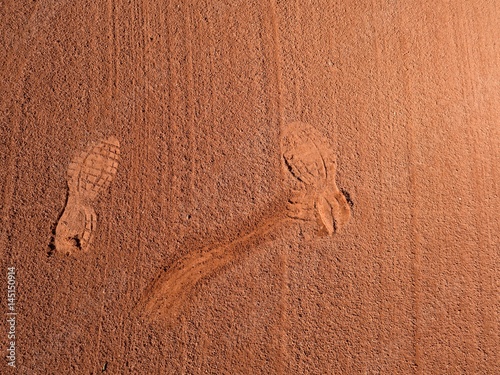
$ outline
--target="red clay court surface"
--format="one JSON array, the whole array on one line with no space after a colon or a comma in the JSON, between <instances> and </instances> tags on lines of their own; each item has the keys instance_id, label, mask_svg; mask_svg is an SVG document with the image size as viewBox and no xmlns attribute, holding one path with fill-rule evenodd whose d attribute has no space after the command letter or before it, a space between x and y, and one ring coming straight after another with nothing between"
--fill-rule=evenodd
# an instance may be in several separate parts
<instances>
[{"instance_id":1,"label":"red clay court surface","mask_svg":"<svg viewBox=\"0 0 500 375\"><path fill-rule=\"evenodd\" d=\"M500 152L500 2L496 1L175 1L6 1L0 4L0 175L1 327L2 374L486 374L499 374ZM8 271L15 266L15 299L8 299ZM9 342L15 343L15 369L8 366Z\"/></svg>"}]
</instances>

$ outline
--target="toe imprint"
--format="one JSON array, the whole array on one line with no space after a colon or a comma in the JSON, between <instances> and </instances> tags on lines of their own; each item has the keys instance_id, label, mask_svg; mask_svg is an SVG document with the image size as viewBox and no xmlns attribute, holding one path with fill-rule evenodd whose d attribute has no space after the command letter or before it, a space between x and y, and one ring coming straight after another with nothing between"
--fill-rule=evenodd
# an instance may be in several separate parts
<instances>
[{"instance_id":1,"label":"toe imprint","mask_svg":"<svg viewBox=\"0 0 500 375\"><path fill-rule=\"evenodd\" d=\"M100 142L96 145L91 146L88 150L84 151L73 160L68 169L68 185L70 192L78 195L84 200L94 200L100 192L106 189L114 177L117 170L120 152L119 147L119 141L114 137L110 137Z\"/></svg>"}]
</instances>

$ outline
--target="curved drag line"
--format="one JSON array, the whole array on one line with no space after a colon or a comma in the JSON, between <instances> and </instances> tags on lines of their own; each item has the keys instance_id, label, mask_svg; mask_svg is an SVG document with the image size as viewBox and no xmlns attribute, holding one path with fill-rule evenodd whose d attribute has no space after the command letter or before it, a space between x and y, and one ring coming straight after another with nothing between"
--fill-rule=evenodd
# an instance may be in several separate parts
<instances>
[{"instance_id":1,"label":"curved drag line","mask_svg":"<svg viewBox=\"0 0 500 375\"><path fill-rule=\"evenodd\" d=\"M163 319L167 324L175 321L196 285L219 271L232 262L244 256L246 247L251 244L253 248L267 239L266 235L292 219L282 216L270 219L253 231L241 237L230 243L213 248L204 248L198 251L193 251L177 261L170 267L164 269L146 292L136 307L137 312L151 320Z\"/></svg>"}]
</instances>

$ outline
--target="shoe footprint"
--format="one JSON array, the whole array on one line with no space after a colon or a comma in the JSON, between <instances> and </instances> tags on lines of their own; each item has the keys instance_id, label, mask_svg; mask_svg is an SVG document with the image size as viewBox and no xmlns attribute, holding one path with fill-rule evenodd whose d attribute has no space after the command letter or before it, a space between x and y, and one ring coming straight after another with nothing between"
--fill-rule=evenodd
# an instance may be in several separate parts
<instances>
[{"instance_id":1,"label":"shoe footprint","mask_svg":"<svg viewBox=\"0 0 500 375\"><path fill-rule=\"evenodd\" d=\"M288 206L290 217L305 220L316 218L323 231L330 235L338 231L346 224L350 217L350 207L344 195L337 186L335 181L336 169L336 158L334 153L324 137L313 127L307 123L294 122L286 126L282 135L281 146L284 162L288 170L295 179L299 188L294 191Z\"/></svg>"},{"instance_id":2,"label":"shoe footprint","mask_svg":"<svg viewBox=\"0 0 500 375\"><path fill-rule=\"evenodd\" d=\"M97 218L92 204L100 193L108 187L115 175L117 170L120 152L118 139L112 136L90 147L85 151L80 153L69 165L67 175L67 182L69 190L67 202L63 212L57 224L55 232L55 249L60 252L72 254L76 252L87 251L92 241L97 222Z\"/></svg>"}]
</instances>

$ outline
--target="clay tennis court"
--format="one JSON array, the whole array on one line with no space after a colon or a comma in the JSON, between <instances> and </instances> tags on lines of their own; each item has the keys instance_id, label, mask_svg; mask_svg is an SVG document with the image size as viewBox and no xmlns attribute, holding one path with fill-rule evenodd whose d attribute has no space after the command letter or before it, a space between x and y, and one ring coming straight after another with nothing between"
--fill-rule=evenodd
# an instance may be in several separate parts
<instances>
[{"instance_id":1,"label":"clay tennis court","mask_svg":"<svg viewBox=\"0 0 500 375\"><path fill-rule=\"evenodd\" d=\"M1 374L499 374L500 249L500 4L495 1L276 1L152 1L5 1L0 6L0 150Z\"/></svg>"}]
</instances>

